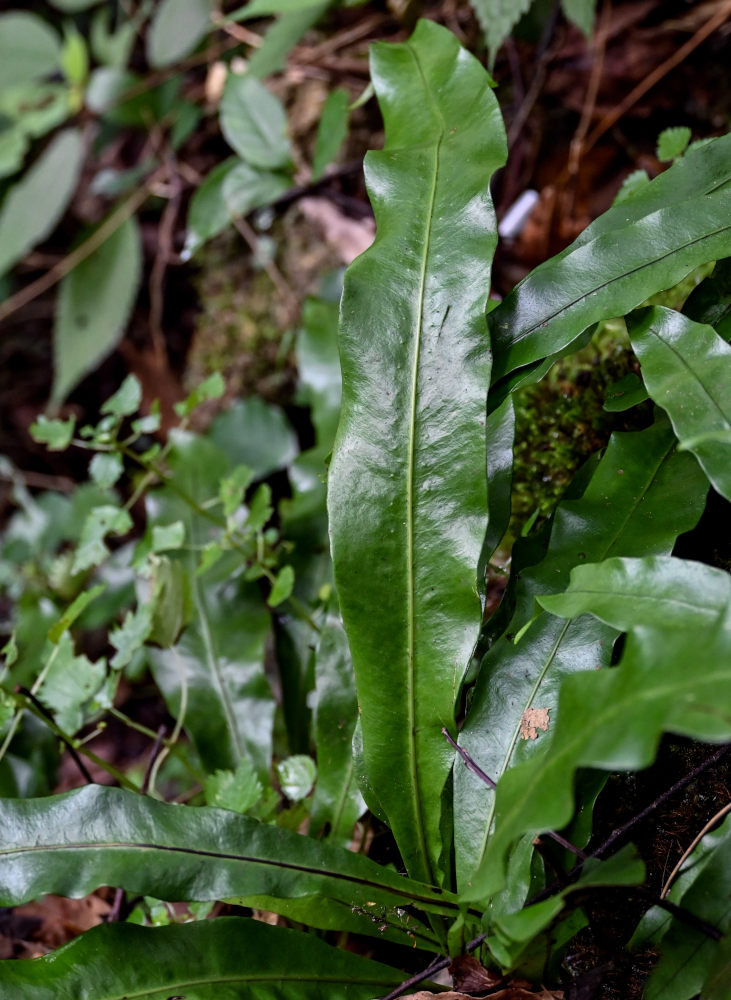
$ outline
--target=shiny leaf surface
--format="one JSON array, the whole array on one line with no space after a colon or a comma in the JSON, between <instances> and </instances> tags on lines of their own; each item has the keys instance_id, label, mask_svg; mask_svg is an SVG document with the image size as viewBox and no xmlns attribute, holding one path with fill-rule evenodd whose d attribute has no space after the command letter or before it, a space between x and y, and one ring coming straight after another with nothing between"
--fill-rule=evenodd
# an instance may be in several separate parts
<instances>
[{"instance_id":1,"label":"shiny leaf surface","mask_svg":"<svg viewBox=\"0 0 731 1000\"><path fill-rule=\"evenodd\" d=\"M670 551L677 535L694 527L704 508L706 488L701 471L693 466L690 456L676 453L673 435L664 418L644 431L613 436L581 499L565 500L557 508L546 556L534 566L519 569L515 595L515 611L505 635L496 641L483 660L460 743L495 782L515 763L543 756L550 744L561 679L576 672L608 665L616 632L612 627L585 617L560 622L543 611L516 644L515 635L534 618L536 597L567 587L571 569L587 561L597 561L617 555L663 554ZM494 820L495 795L462 765L455 770L455 844L459 885L465 887L484 853ZM530 724L536 719L547 725L545 730Z\"/></svg>"},{"instance_id":2,"label":"shiny leaf surface","mask_svg":"<svg viewBox=\"0 0 731 1000\"><path fill-rule=\"evenodd\" d=\"M341 313L341 354L343 366L343 410L330 471L329 506L333 559L343 617L352 652L362 716L363 758L371 783L386 812L410 874L426 881L437 877L441 846L440 797L453 757L441 734L442 726L452 727L455 696L479 628L480 612L474 575L483 538L486 501L484 411L489 369L484 314L495 235L495 217L489 194L489 174L505 160L505 139L497 105L484 69L441 26L422 20L409 43L373 47L372 76L384 115L387 139L383 152L367 154L366 176L379 230L375 244L352 265L347 275Z\"/></svg>"},{"instance_id":3,"label":"shiny leaf surface","mask_svg":"<svg viewBox=\"0 0 731 1000\"><path fill-rule=\"evenodd\" d=\"M654 307L629 324L630 340L642 366L642 376L649 394L657 404L666 410L680 441L695 455L715 489L731 501L731 442L723 437L731 432L731 347L709 326L696 323L670 309Z\"/></svg>"},{"instance_id":4,"label":"shiny leaf surface","mask_svg":"<svg viewBox=\"0 0 731 1000\"><path fill-rule=\"evenodd\" d=\"M327 825L327 839L345 846L352 840L354 824L365 809L355 776L352 749L352 741L358 710L352 663L346 636L338 618L330 615L325 622L315 658L315 686L314 737L317 750L318 775L313 800L310 821L310 832L317 833Z\"/></svg>"},{"instance_id":5,"label":"shiny leaf surface","mask_svg":"<svg viewBox=\"0 0 731 1000\"><path fill-rule=\"evenodd\" d=\"M564 594L537 596L538 603L553 614L563 618L569 618L590 612L606 623L624 631L640 625L671 629L694 628L711 625L731 603L731 578L728 573L697 562L670 557L649 557L645 558L613 558L600 563L576 566L571 573L570 584Z\"/></svg>"},{"instance_id":6,"label":"shiny leaf surface","mask_svg":"<svg viewBox=\"0 0 731 1000\"><path fill-rule=\"evenodd\" d=\"M273 995L294 1000L318 1000L324 993L335 1000L365 1000L386 991L400 980L400 972L346 951L332 948L313 936L240 918L222 918L148 929L131 924L100 925L49 956L33 960L0 962L0 992L29 1000L128 1000L132 998L179 997L188 1000L269 1000Z\"/></svg>"},{"instance_id":7,"label":"shiny leaf surface","mask_svg":"<svg viewBox=\"0 0 731 1000\"><path fill-rule=\"evenodd\" d=\"M170 805L115 788L92 785L46 799L0 800L0 818L4 832L0 855L0 905L14 905L49 892L80 898L100 885L124 886L128 891L170 900L210 900L235 896L270 895L288 898L317 895L367 907L414 904L431 912L456 914L455 897L387 871L364 857L225 810Z\"/></svg>"},{"instance_id":8,"label":"shiny leaf surface","mask_svg":"<svg viewBox=\"0 0 731 1000\"><path fill-rule=\"evenodd\" d=\"M504 884L506 852L513 841L524 834L562 828L573 814L573 778L579 766L610 770L635 770L648 766L653 760L663 730L702 740L720 742L731 740L731 615L727 615L711 627L678 631L641 627L630 631L620 665L613 670L587 671L566 678L561 687L555 735L545 755L512 768L499 783L496 798L496 827L481 865L463 896L467 901L485 898Z\"/></svg>"},{"instance_id":9,"label":"shiny leaf surface","mask_svg":"<svg viewBox=\"0 0 731 1000\"><path fill-rule=\"evenodd\" d=\"M562 351L589 326L603 319L625 314L652 295L677 283L694 267L731 254L731 191L722 190L665 207L580 244L574 243L565 254L554 257L530 273L488 317L494 349L493 381L507 375L513 370Z\"/></svg>"}]
</instances>

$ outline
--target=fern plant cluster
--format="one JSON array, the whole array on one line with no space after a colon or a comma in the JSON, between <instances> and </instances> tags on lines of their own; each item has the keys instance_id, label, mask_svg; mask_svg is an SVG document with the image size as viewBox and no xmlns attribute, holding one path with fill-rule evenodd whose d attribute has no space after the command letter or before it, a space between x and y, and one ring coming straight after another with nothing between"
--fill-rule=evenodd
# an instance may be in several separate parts
<instances>
[{"instance_id":1,"label":"fern plant cluster","mask_svg":"<svg viewBox=\"0 0 731 1000\"><path fill-rule=\"evenodd\" d=\"M648 1000L727 1000L731 986L731 820L724 813L692 840L660 893L650 886L632 839L592 831L593 808L610 775L648 767L665 732L721 747L731 741L731 582L726 568L673 555L678 539L699 524L712 490L717 508L731 500L730 136L712 139L618 201L563 252L535 269L499 304L487 302L497 230L489 182L507 156L502 119L488 73L445 28L421 20L408 43L374 45L370 70L387 129L385 147L367 156L366 177L378 227L374 245L348 268L341 302L311 300L296 346L303 404L309 407L316 441L302 452L281 410L249 399L219 416L206 436L189 429L195 408L223 390L215 376L179 405L180 426L162 442L156 410L140 416L140 385L129 377L93 425L40 417L34 435L54 450L87 449L92 483L71 498L32 497L16 482L18 508L3 550L4 565L33 565L43 599L32 605L20 580L5 570L17 604L1 691L0 904L11 907L49 892L78 898L105 885L123 890L136 902L135 919L109 921L43 959L0 962L0 994L35 999L384 997L409 979L397 957L382 962L336 944L349 934L421 951L425 960L474 952L490 990L567 987L563 958L603 891L644 893L646 906L630 946L659 954L644 990ZM605 391L604 408L629 419L592 445L559 500L514 542L505 596L487 615L484 581L511 522L516 398L589 343L608 319L625 331L633 361ZM53 796L28 766L28 739L41 729L99 767L84 737L113 713L120 681L148 668L176 724L160 735L146 775L108 771L120 788L96 784ZM368 828L377 822L388 828L398 853L396 866L367 857ZM701 267L706 275L678 308L644 304ZM106 655L95 658L76 644L81 628L107 630ZM160 901L187 901L188 913L159 920ZM286 472L289 495L277 503L267 478ZM242 907L225 916L207 916L206 904ZM187 804L165 801L167 789L183 788ZM254 919L262 911L282 917L288 928ZM135 541L133 516L145 524Z\"/></svg>"}]
</instances>

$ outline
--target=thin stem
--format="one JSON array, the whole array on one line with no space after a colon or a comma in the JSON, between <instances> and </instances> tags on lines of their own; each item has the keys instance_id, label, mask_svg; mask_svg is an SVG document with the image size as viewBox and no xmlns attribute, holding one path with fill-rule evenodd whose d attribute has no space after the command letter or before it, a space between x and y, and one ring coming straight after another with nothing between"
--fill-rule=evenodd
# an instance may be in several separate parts
<instances>
[{"instance_id":1,"label":"thin stem","mask_svg":"<svg viewBox=\"0 0 731 1000\"><path fill-rule=\"evenodd\" d=\"M0 749L0 761L3 759L17 731L26 708L21 708L15 713L10 727ZM47 675L54 663L60 649L60 645L56 644L47 661L34 682L30 690L31 695L36 695Z\"/></svg>"},{"instance_id":2,"label":"thin stem","mask_svg":"<svg viewBox=\"0 0 731 1000\"><path fill-rule=\"evenodd\" d=\"M159 750L152 762L149 775L146 775L149 793L154 795L155 785L160 767L178 741L182 730L187 710L188 692L187 679L182 661L175 647L170 647L170 651L175 661L180 680L181 688L179 712L170 740L161 751Z\"/></svg>"},{"instance_id":3,"label":"thin stem","mask_svg":"<svg viewBox=\"0 0 731 1000\"><path fill-rule=\"evenodd\" d=\"M731 802L729 802L712 817L704 826L694 839L676 864L661 891L661 899L665 900L672 884L681 868L684 863L706 834L726 815L731 811Z\"/></svg>"},{"instance_id":4,"label":"thin stem","mask_svg":"<svg viewBox=\"0 0 731 1000\"><path fill-rule=\"evenodd\" d=\"M422 972L418 973L401 983L398 987L381 999L383 1000L394 1000L409 988L422 982L436 973L448 967L452 961L452 957L447 956L435 958ZM486 934L482 933L468 944L466 948L466 952L471 952L480 946L486 938Z\"/></svg>"},{"instance_id":5,"label":"thin stem","mask_svg":"<svg viewBox=\"0 0 731 1000\"><path fill-rule=\"evenodd\" d=\"M85 747L77 744L77 749L85 757L111 775L121 786L139 794L140 788L115 767ZM43 721L55 736L67 745L72 742L72 738L60 728L57 724L36 708L28 695L18 695L27 699L28 704L21 712L27 710Z\"/></svg>"},{"instance_id":6,"label":"thin stem","mask_svg":"<svg viewBox=\"0 0 731 1000\"><path fill-rule=\"evenodd\" d=\"M452 738L447 729L443 726L442 733L461 758L467 768L494 791L497 787L496 782L485 773L468 753ZM585 860L587 856L582 850L578 848L560 834L548 830L543 836L551 838L562 847L581 859Z\"/></svg>"},{"instance_id":7,"label":"thin stem","mask_svg":"<svg viewBox=\"0 0 731 1000\"><path fill-rule=\"evenodd\" d=\"M80 757L70 738L59 730L60 737L85 780L90 784L96 783ZM20 685L16 692L21 694L31 702L39 713L48 721L55 723L54 717L51 713L30 690Z\"/></svg>"},{"instance_id":8,"label":"thin stem","mask_svg":"<svg viewBox=\"0 0 731 1000\"><path fill-rule=\"evenodd\" d=\"M675 783L634 817L618 828L603 842L595 849L588 853L588 857L601 857L606 854L610 847L636 825L647 818L653 813L671 797L691 783L707 769L719 761L729 750L730 746L724 746L705 761Z\"/></svg>"}]
</instances>

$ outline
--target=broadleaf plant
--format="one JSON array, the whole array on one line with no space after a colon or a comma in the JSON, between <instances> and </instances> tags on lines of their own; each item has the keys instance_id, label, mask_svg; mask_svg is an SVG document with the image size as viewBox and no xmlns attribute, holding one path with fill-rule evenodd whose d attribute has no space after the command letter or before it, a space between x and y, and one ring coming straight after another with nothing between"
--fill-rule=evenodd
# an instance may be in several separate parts
<instances>
[{"instance_id":1,"label":"broadleaf plant","mask_svg":"<svg viewBox=\"0 0 731 1000\"><path fill-rule=\"evenodd\" d=\"M106 404L96 428L44 417L34 431L50 448L94 451L93 483L81 497L35 500L15 482L16 513L3 559L21 553L64 586L31 609L11 571L3 571L17 604L15 637L5 646L0 729L0 904L7 907L49 892L78 897L104 884L164 901L233 903L277 915L298 926L291 931L239 916L153 928L120 923L95 929L48 958L0 962L0 993L28 998L226 997L373 997L409 978L396 950L387 967L315 939L332 931L415 945L425 952L477 950L495 984L517 979L558 990L561 960L600 890L643 891L647 906L635 939L654 941L662 954L646 995L671 1000L723 997L729 957L728 824L692 845L667 898L642 886L646 871L632 847L592 840L592 809L609 773L648 767L665 732L715 744L731 743L731 585L721 557L689 562L676 548L712 506L728 502L728 278L731 238L727 136L695 149L597 219L570 247L532 272L488 314L489 275L498 234L488 185L506 156L504 130L488 74L445 28L421 20L409 42L374 47L371 72L386 126L385 147L367 160L366 177L377 220L378 239L346 275L340 315L342 394L335 364L332 303L309 304L299 347L303 403L311 407L316 444L301 455L283 414L262 404L235 406L203 437L190 430L194 407L223 391L214 378L177 407L182 426L154 446L158 411L134 419L142 396L133 378ZM554 362L590 344L595 324L625 316L642 383L625 410L629 423L589 456L550 515L516 530L510 515L519 389L541 379ZM138 659L146 661L176 723L163 754L199 779L207 804L162 803L156 765L141 785L107 765L119 788L92 787L51 796L23 777L22 740L40 724L78 753L91 754L75 733L113 708L116 684ZM282 116L271 112L251 165L275 173L289 166ZM681 310L639 306L697 268L719 262ZM223 164L196 207L198 245L223 221L220 198L231 165ZM76 641L84 622L108 628L112 660L87 660ZM505 594L497 606L486 598L492 562L516 534ZM226 110L228 136L243 156L256 120ZM379 862L347 848L368 849L361 791L386 849ZM265 425L279 443L275 455L261 456L250 435ZM146 531L134 544L130 510L144 494ZM270 474L287 477L291 490L276 516ZM332 446L327 490L332 563L324 539L323 475ZM253 78L229 85L237 98L262 92ZM60 667L84 663L73 691ZM271 5L283 18L308 14L298 5ZM565 5L588 24L591 3ZM278 673L273 689L266 650L275 648ZM180 41L195 45L202 17ZM125 476L136 482L127 501L120 499Z\"/></svg>"}]
</instances>

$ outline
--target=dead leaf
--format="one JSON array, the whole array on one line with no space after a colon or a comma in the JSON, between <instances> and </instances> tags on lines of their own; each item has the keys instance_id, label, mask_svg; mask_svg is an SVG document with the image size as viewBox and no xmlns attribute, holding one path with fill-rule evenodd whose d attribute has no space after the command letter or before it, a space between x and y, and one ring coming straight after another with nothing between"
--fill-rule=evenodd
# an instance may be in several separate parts
<instances>
[{"instance_id":1,"label":"dead leaf","mask_svg":"<svg viewBox=\"0 0 731 1000\"><path fill-rule=\"evenodd\" d=\"M472 955L461 955L455 959L449 968L456 989L473 993L482 992L494 988L504 982L505 978L503 975L492 973L488 970Z\"/></svg>"},{"instance_id":2,"label":"dead leaf","mask_svg":"<svg viewBox=\"0 0 731 1000\"><path fill-rule=\"evenodd\" d=\"M538 734L537 730L547 731L549 723L549 709L543 708L529 708L524 711L521 718L521 737L524 739L536 740Z\"/></svg>"},{"instance_id":3,"label":"dead leaf","mask_svg":"<svg viewBox=\"0 0 731 1000\"><path fill-rule=\"evenodd\" d=\"M474 1000L474 997L464 993L451 991L439 993L434 993L427 991L420 991L420 992L402 997L401 1000L433 1000L461 1000Z\"/></svg>"},{"instance_id":4,"label":"dead leaf","mask_svg":"<svg viewBox=\"0 0 731 1000\"><path fill-rule=\"evenodd\" d=\"M356 219L347 217L331 202L324 198L311 197L300 199L298 204L303 215L309 220L318 224L325 240L339 256L343 264L348 265L372 244L375 234L375 223L372 218Z\"/></svg>"}]
</instances>

